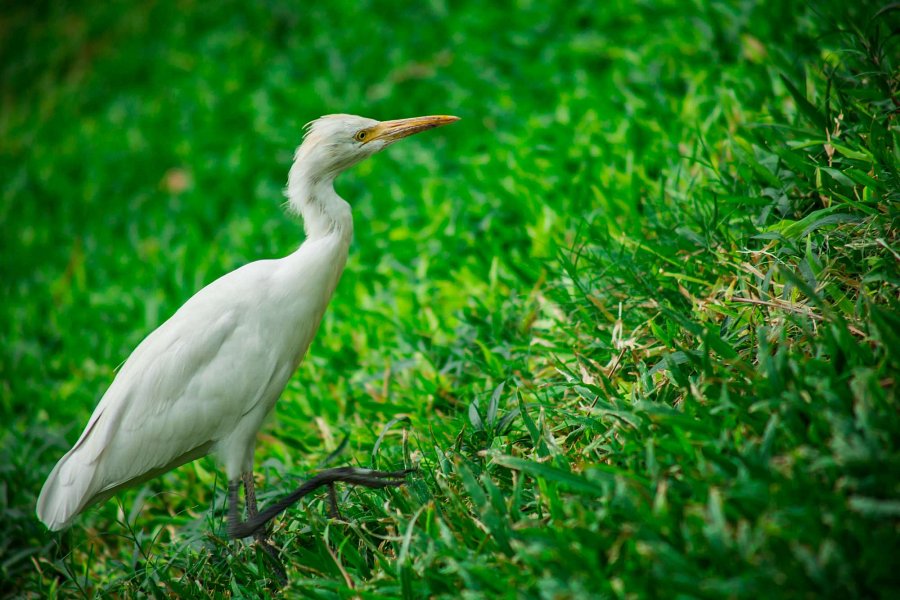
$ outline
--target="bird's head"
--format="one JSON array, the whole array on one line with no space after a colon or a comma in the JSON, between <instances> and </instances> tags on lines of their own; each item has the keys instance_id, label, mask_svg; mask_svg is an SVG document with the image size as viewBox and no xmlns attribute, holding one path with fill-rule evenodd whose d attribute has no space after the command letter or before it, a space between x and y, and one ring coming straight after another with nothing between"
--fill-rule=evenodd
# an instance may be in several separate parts
<instances>
[{"instance_id":1,"label":"bird's head","mask_svg":"<svg viewBox=\"0 0 900 600\"><path fill-rule=\"evenodd\" d=\"M387 121L380 121L353 115L336 114L320 117L307 125L304 140L295 155L295 166L310 174L317 174L323 178L334 178L341 172L405 137L457 121L459 117L442 115L417 117Z\"/></svg>"}]
</instances>

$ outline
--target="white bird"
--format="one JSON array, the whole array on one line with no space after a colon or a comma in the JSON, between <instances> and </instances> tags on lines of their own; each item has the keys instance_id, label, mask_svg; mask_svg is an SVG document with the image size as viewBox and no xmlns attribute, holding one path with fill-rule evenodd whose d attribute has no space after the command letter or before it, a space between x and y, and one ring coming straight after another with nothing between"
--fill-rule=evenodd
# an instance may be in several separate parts
<instances>
[{"instance_id":1,"label":"white bird","mask_svg":"<svg viewBox=\"0 0 900 600\"><path fill-rule=\"evenodd\" d=\"M407 471L384 472L348 467L324 471L277 504L257 515L252 471L257 433L307 351L346 264L353 226L350 206L334 192L333 181L343 171L405 137L458 120L452 116L429 116L381 122L353 115L327 115L309 123L303 142L296 151L286 190L290 206L303 216L306 238L298 250L281 259L252 262L212 282L193 296L169 319L145 338L128 358L96 408L80 438L55 466L43 487L36 508L37 517L53 531L69 526L80 512L120 491L213 452L223 463L229 484L229 534L236 538L255 534L267 521L313 488L328 486L332 510L336 510L333 483L339 481L371 487L400 486ZM238 516L237 498L240 481L244 484L249 519L242 523Z\"/></svg>"}]
</instances>

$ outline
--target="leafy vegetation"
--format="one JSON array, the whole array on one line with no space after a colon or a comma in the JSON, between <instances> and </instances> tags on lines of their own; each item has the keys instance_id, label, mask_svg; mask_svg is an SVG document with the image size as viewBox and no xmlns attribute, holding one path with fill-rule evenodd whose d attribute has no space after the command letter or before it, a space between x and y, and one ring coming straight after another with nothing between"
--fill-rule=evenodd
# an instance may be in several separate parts
<instances>
[{"instance_id":1,"label":"leafy vegetation","mask_svg":"<svg viewBox=\"0 0 900 600\"><path fill-rule=\"evenodd\" d=\"M282 399L256 450L263 506L328 461L421 469L404 489L342 491L345 522L328 518L322 497L309 500L278 521L272 533L290 573L286 594L314 597L874 597L900 589L900 423L896 387L900 342L898 13L897 7L831 2L521 2L514 6L433 2L403 9L386 2L204 3L162 1L9 6L0 20L3 102L0 124L0 336L0 421L0 591L13 596L279 596L265 553L224 537L224 483L213 459L198 460L88 512L73 529L52 536L34 519L33 506L44 477L77 436L122 359L200 286L253 259L285 255L299 244L303 229L279 208L280 191L304 122L330 111L389 118L447 112L463 117L459 124L401 143L338 180L339 192L355 206L356 234L350 263L310 354Z\"/></svg>"}]
</instances>

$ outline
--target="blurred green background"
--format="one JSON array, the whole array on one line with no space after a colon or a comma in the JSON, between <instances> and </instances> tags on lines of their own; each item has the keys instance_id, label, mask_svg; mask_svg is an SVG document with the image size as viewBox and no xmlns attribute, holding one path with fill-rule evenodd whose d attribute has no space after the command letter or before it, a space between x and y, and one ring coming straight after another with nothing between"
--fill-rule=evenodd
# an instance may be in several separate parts
<instances>
[{"instance_id":1,"label":"blurred green background","mask_svg":"<svg viewBox=\"0 0 900 600\"><path fill-rule=\"evenodd\" d=\"M884 558L857 567L861 553L887 556L897 549L896 360L887 357L897 304L896 230L896 45L889 44L897 13L862 4L736 1L582 2L53 2L5 5L0 20L2 99L0 118L0 419L3 424L0 563L4 592L41 595L253 595L273 593L263 554L223 540L223 485L212 459L201 459L87 513L71 531L51 537L32 516L43 478L78 435L121 362L142 338L208 282L252 260L284 256L302 242L302 224L283 209L282 188L305 123L325 113L346 112L382 119L446 113L463 118L453 126L410 139L341 176L336 189L354 208L355 236L348 265L310 354L289 386L256 452L263 505L313 470L350 435L339 461L388 466L419 462L425 474L406 491L352 491L349 528L328 520L317 500L284 518L277 531L295 592L318 597L480 595L558 597L657 595L666 584L685 596L876 594L896 579ZM853 458L848 464L837 431L867 431ZM873 488L842 488L846 465ZM809 397L832 399L828 411L809 409ZM853 510L853 494L877 504Z\"/></svg>"}]
</instances>

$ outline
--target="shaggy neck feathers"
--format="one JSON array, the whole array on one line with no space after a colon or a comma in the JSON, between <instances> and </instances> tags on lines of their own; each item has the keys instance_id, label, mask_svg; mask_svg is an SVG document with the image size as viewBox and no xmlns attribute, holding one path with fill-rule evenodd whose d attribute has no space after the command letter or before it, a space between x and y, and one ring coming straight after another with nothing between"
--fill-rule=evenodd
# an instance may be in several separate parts
<instances>
[{"instance_id":1,"label":"shaggy neck feathers","mask_svg":"<svg viewBox=\"0 0 900 600\"><path fill-rule=\"evenodd\" d=\"M308 139L297 151L294 163L290 171L286 193L291 210L301 215L303 219L305 231L308 239L315 239L332 234L337 234L348 239L352 236L352 217L350 205L334 192L334 180L340 171L321 169L312 151L307 148L310 144Z\"/></svg>"}]
</instances>

